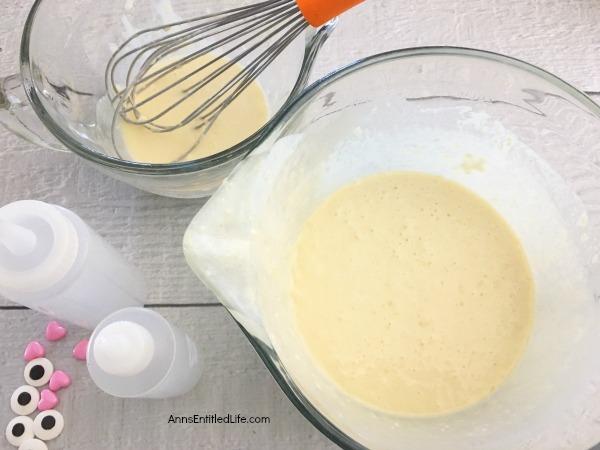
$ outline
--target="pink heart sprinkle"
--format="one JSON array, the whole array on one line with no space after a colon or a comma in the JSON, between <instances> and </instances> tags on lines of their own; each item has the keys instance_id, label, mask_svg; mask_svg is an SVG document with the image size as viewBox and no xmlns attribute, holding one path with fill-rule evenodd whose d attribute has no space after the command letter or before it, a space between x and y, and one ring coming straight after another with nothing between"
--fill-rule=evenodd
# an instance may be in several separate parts
<instances>
[{"instance_id":1,"label":"pink heart sprinkle","mask_svg":"<svg viewBox=\"0 0 600 450\"><path fill-rule=\"evenodd\" d=\"M24 353L24 358L28 363L34 359L40 358L46 356L46 351L44 346L40 343L36 341L31 341L27 346Z\"/></svg>"},{"instance_id":2,"label":"pink heart sprinkle","mask_svg":"<svg viewBox=\"0 0 600 450\"><path fill-rule=\"evenodd\" d=\"M82 360L86 360L87 354L88 339L85 339L81 341L75 346L75 347L72 354L77 359Z\"/></svg>"},{"instance_id":3,"label":"pink heart sprinkle","mask_svg":"<svg viewBox=\"0 0 600 450\"><path fill-rule=\"evenodd\" d=\"M48 325L46 329L46 337L48 341L57 341L65 337L67 333L67 330L55 321L51 321Z\"/></svg>"},{"instance_id":4,"label":"pink heart sprinkle","mask_svg":"<svg viewBox=\"0 0 600 450\"><path fill-rule=\"evenodd\" d=\"M65 388L71 385L71 380L69 376L64 372L59 370L60 371L55 371L51 377L49 382L49 386L50 390L55 392L62 388Z\"/></svg>"},{"instance_id":5,"label":"pink heart sprinkle","mask_svg":"<svg viewBox=\"0 0 600 450\"><path fill-rule=\"evenodd\" d=\"M53 409L59 404L59 399L57 395L52 391L48 389L44 389L40 395L40 400L38 403L38 410L43 411Z\"/></svg>"}]
</instances>

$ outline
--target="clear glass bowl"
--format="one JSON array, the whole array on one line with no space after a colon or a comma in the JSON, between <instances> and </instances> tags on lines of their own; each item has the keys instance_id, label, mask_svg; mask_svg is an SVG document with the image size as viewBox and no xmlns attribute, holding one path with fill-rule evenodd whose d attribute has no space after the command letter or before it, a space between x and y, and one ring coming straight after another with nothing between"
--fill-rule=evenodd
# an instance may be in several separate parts
<instances>
[{"instance_id":1,"label":"clear glass bowl","mask_svg":"<svg viewBox=\"0 0 600 450\"><path fill-rule=\"evenodd\" d=\"M469 49L443 47L400 50L363 59L316 82L285 108L254 151L236 169L193 220L184 239L185 256L193 270L229 310L288 397L313 425L342 448L412 449L587 449L600 441L600 301L600 112L600 107L578 90L539 68L505 56ZM289 253L302 223L319 203L340 187L367 174L395 170L415 170L439 174L454 179L484 197L505 217L524 245L537 284L536 312L531 339L522 361L499 389L477 405L450 415L426 418L399 417L375 411L347 396L314 365L295 327L289 296Z\"/></svg>"},{"instance_id":2,"label":"clear glass bowl","mask_svg":"<svg viewBox=\"0 0 600 450\"><path fill-rule=\"evenodd\" d=\"M23 33L21 48L21 74L0 79L0 121L16 133L36 143L59 149L64 146L109 175L150 192L175 197L201 197L211 194L232 169L255 145L270 123L240 143L212 156L188 162L164 164L148 164L123 160L117 157L112 145L110 126L112 113L107 105L104 78L105 69L112 52L134 32L179 20L251 4L257 0L173 0L166 3L159 0L104 1L80 0L69 2L54 0L37 0L30 11ZM317 30L309 27L257 78L267 96L271 122L283 106L306 86L311 67L318 51L338 23L334 20Z\"/></svg>"}]
</instances>

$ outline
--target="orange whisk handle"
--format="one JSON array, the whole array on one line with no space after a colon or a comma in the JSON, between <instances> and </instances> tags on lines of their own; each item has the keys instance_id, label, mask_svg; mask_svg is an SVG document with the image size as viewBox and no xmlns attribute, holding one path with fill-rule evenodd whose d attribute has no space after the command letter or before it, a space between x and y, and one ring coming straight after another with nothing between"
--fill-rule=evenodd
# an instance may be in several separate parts
<instances>
[{"instance_id":1,"label":"orange whisk handle","mask_svg":"<svg viewBox=\"0 0 600 450\"><path fill-rule=\"evenodd\" d=\"M321 26L330 20L364 1L365 0L296 0L296 1L301 12L309 24L315 27Z\"/></svg>"}]
</instances>

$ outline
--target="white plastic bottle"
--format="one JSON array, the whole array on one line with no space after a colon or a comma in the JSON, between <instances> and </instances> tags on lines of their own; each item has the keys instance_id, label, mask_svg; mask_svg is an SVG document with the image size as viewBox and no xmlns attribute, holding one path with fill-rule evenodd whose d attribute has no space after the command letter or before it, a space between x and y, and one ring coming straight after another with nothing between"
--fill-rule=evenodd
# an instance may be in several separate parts
<instances>
[{"instance_id":1,"label":"white plastic bottle","mask_svg":"<svg viewBox=\"0 0 600 450\"><path fill-rule=\"evenodd\" d=\"M184 394L193 388L199 381L202 370L202 362L195 343L181 331L167 322L161 315L154 311L142 308L127 308L113 313L101 322L94 331L89 341L87 352L87 366L91 377L98 387L110 395L121 397L167 398Z\"/></svg>"},{"instance_id":2,"label":"white plastic bottle","mask_svg":"<svg viewBox=\"0 0 600 450\"><path fill-rule=\"evenodd\" d=\"M53 317L87 328L93 328L105 317L118 309L134 306L142 306L146 297L146 287L142 274L115 249L89 227L76 214L62 207L32 200L16 201L0 208L0 294L10 300Z\"/></svg>"}]
</instances>

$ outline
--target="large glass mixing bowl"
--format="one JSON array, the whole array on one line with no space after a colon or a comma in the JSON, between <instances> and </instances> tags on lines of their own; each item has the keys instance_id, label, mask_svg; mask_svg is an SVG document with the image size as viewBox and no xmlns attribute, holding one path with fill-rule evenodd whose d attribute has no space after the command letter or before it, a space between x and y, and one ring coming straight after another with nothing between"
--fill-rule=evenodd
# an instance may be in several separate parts
<instances>
[{"instance_id":1,"label":"large glass mixing bowl","mask_svg":"<svg viewBox=\"0 0 600 450\"><path fill-rule=\"evenodd\" d=\"M315 83L287 108L256 149L237 168L193 220L184 239L185 256L193 270L229 310L291 401L319 429L342 448L359 448L428 450L587 449L600 441L600 173L600 107L578 90L539 68L505 56L474 50L442 47L403 50L374 56L353 64ZM452 414L428 418L400 417L375 411L344 394L312 361L294 322L289 292L289 252L305 219L328 195L355 179L380 171L411 170L437 174L457 181L481 195L503 215L523 243L536 282L536 311L531 338L521 362L498 390L477 405Z\"/></svg>"},{"instance_id":2,"label":"large glass mixing bowl","mask_svg":"<svg viewBox=\"0 0 600 450\"><path fill-rule=\"evenodd\" d=\"M112 145L111 132L112 111L107 106L104 76L107 64L113 52L135 32L180 20L256 3L258 0L110 0L99 2L91 0L37 0L30 11L23 33L20 58L21 74L0 79L0 122L16 133L36 143L60 150L67 148L110 175L144 190L173 197L199 197L211 194L237 163L253 148L269 124L236 145L212 156L188 162L164 164L149 164L124 160L118 157ZM335 20L318 29L309 28L293 41L257 79L267 96L271 121L284 105L306 86L311 67L318 50L335 27Z\"/></svg>"}]
</instances>

